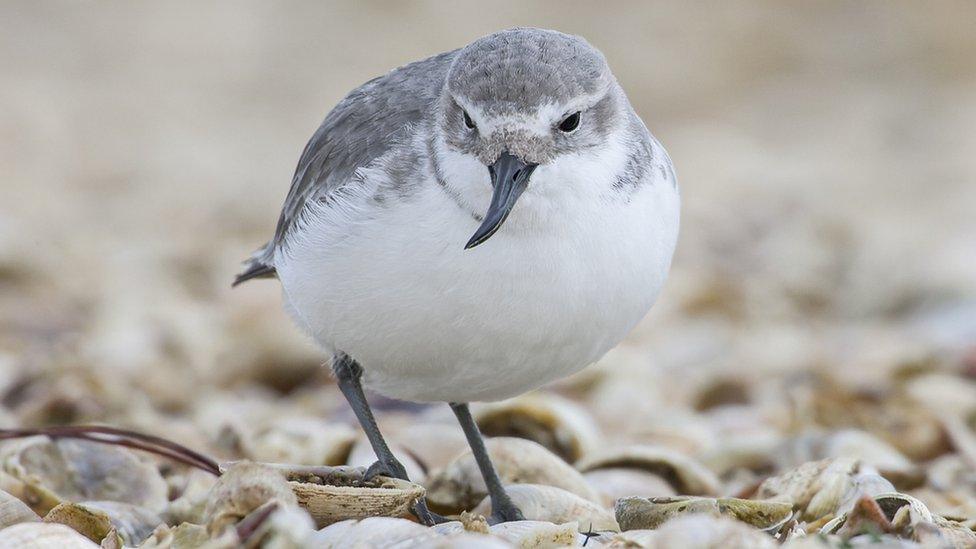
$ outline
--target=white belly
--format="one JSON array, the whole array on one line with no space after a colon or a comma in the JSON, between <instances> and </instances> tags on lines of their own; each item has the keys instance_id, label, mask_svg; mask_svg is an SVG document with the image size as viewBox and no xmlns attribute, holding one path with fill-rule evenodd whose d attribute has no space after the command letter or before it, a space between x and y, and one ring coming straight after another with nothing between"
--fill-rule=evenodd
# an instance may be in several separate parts
<instances>
[{"instance_id":1,"label":"white belly","mask_svg":"<svg viewBox=\"0 0 976 549\"><path fill-rule=\"evenodd\" d=\"M275 261L290 309L313 338L328 350L345 352L363 365L367 387L391 397L416 401L482 401L508 398L577 371L595 361L619 342L647 312L665 280L677 234L678 198L669 181L659 181L631 195L629 200L586 200L552 210L567 217L529 225L533 213L542 212L540 198L526 193L505 225L486 243L467 251L464 244L479 224L432 182L406 204L338 213L333 208L310 217L303 238L295 239Z\"/></svg>"}]
</instances>

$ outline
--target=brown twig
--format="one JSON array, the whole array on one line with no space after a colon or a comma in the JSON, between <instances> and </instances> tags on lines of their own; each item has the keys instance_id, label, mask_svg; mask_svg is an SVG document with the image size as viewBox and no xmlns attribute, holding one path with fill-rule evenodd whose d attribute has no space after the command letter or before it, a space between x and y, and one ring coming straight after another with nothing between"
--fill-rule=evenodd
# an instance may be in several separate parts
<instances>
[{"instance_id":1,"label":"brown twig","mask_svg":"<svg viewBox=\"0 0 976 549\"><path fill-rule=\"evenodd\" d=\"M253 535L257 532L268 518L280 507L277 501L271 500L246 516L236 525L236 529L239 540L243 543L248 542Z\"/></svg>"},{"instance_id":2,"label":"brown twig","mask_svg":"<svg viewBox=\"0 0 976 549\"><path fill-rule=\"evenodd\" d=\"M73 438L108 444L123 446L159 455L219 476L220 472L218 463L213 459L174 442L162 438L133 431L105 426L87 425L59 426L24 429L0 429L0 440L42 435L54 438Z\"/></svg>"}]
</instances>

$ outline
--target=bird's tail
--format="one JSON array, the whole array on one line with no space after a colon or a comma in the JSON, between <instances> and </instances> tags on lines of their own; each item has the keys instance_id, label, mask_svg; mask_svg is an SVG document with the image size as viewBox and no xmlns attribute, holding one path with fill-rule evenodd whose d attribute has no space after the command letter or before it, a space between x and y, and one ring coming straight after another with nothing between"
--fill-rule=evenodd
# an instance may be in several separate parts
<instances>
[{"instance_id":1,"label":"bird's tail","mask_svg":"<svg viewBox=\"0 0 976 549\"><path fill-rule=\"evenodd\" d=\"M251 257L244 262L245 269L235 277L232 287L235 287L245 281L255 278L273 278L277 275L276 270L273 264L273 253L271 249L271 242L264 246L253 253Z\"/></svg>"}]
</instances>

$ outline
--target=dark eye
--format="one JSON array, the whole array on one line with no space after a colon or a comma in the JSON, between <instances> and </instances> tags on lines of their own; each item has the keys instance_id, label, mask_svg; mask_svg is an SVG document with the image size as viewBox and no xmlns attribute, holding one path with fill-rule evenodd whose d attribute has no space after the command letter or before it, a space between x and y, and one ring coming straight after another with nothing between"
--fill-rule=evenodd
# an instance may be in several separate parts
<instances>
[{"instance_id":1,"label":"dark eye","mask_svg":"<svg viewBox=\"0 0 976 549\"><path fill-rule=\"evenodd\" d=\"M568 133L573 131L577 129L579 125L580 121L581 113L577 112L565 118L558 126L561 131Z\"/></svg>"},{"instance_id":2,"label":"dark eye","mask_svg":"<svg viewBox=\"0 0 976 549\"><path fill-rule=\"evenodd\" d=\"M463 114L464 123L467 128L470 129L475 129L476 125L475 124L466 111L462 110Z\"/></svg>"}]
</instances>

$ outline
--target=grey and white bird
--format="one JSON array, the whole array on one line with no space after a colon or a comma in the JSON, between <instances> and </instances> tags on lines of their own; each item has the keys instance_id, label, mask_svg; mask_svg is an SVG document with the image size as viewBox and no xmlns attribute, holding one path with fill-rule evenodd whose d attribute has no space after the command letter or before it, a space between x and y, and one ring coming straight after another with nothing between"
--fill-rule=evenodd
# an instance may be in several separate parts
<instances>
[{"instance_id":1,"label":"grey and white bird","mask_svg":"<svg viewBox=\"0 0 976 549\"><path fill-rule=\"evenodd\" d=\"M488 485L494 521L517 520L522 515L505 494L467 403L507 399L583 369L616 345L647 313L666 279L679 230L679 192L670 158L633 109L602 54L582 38L544 29L516 28L485 36L462 48L402 66L355 89L328 114L303 151L272 240L252 256L234 284L256 277L277 276L283 288L283 303L297 324L330 354L338 384L361 424L379 460L367 473L407 478L404 469L385 443L364 396L363 386L398 400L451 403ZM427 523L435 519L421 501L414 511Z\"/></svg>"}]
</instances>

